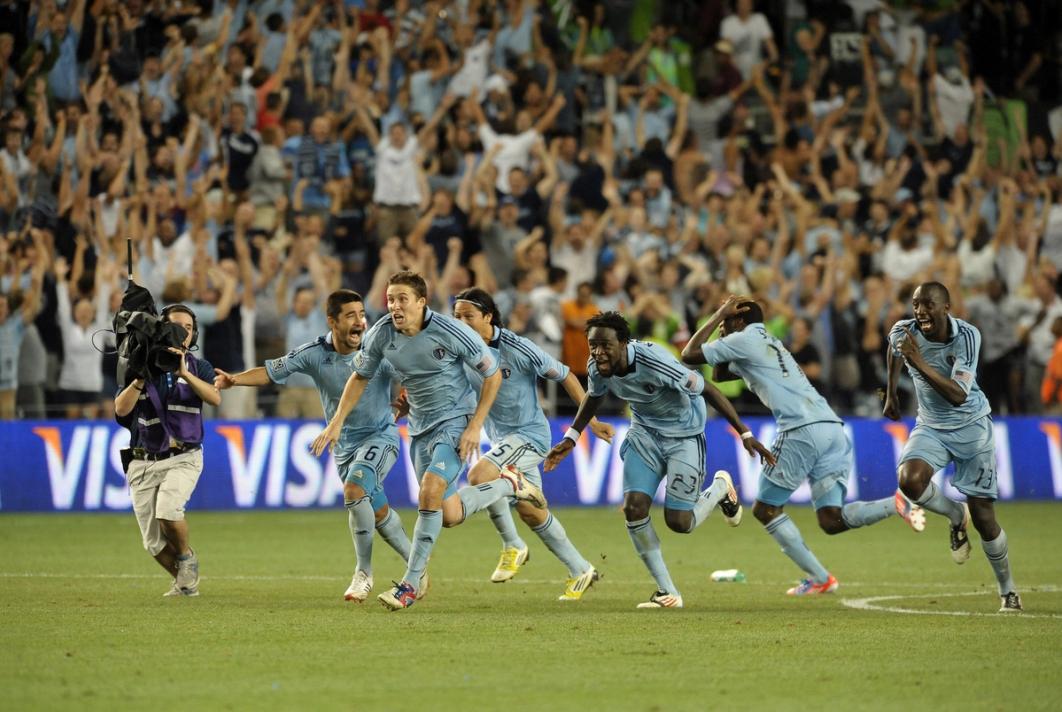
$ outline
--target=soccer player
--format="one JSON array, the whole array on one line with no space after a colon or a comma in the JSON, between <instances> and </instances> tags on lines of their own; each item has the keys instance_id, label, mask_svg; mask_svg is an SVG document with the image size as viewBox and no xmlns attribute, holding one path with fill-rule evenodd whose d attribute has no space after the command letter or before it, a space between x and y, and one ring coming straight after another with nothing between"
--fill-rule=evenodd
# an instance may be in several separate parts
<instances>
[{"instance_id":1,"label":"soccer player","mask_svg":"<svg viewBox=\"0 0 1062 712\"><path fill-rule=\"evenodd\" d=\"M398 457L399 439L391 409L392 383L397 377L385 361L369 384L358 406L344 421L334 453L338 472L344 484L344 501L357 560L354 576L344 595L345 600L363 602L373 588L372 564L373 528L406 561L410 555L410 543L397 513L389 507L382 483ZM365 310L361 294L342 288L329 295L326 302L326 317L330 332L312 342L299 346L283 357L266 361L265 365L234 374L216 369L215 385L220 391L236 386L262 387L272 382L283 384L292 374L301 373L311 377L318 391L325 416L332 417L351 373L356 352L360 349L365 328ZM425 572L417 590L423 594L427 589L428 578Z\"/></svg>"},{"instance_id":2,"label":"soccer player","mask_svg":"<svg viewBox=\"0 0 1062 712\"><path fill-rule=\"evenodd\" d=\"M981 340L980 333L973 325L950 316L950 295L945 285L929 281L917 287L912 298L914 318L897 321L889 333L888 376L884 415L894 421L900 418L897 387L900 370L904 363L913 381L918 406L916 424L902 451L898 468L900 489L914 502L949 519L952 559L960 565L969 559L971 550L967 529L971 520L981 537L983 549L996 576L1001 604L1000 612L1021 612L1022 604L1010 571L1007 535L995 519L994 501L997 497L996 463L990 405L975 381ZM954 486L968 498L964 505L949 499L932 480L933 474L951 462L955 462Z\"/></svg>"},{"instance_id":3,"label":"soccer player","mask_svg":"<svg viewBox=\"0 0 1062 712\"><path fill-rule=\"evenodd\" d=\"M693 336L682 352L682 360L688 365L707 364L714 367L713 377L716 382L743 378L746 384L771 411L779 430L771 450L778 461L762 469L753 514L791 560L808 576L786 593L790 595L813 595L834 592L838 586L837 579L827 571L806 545L796 525L783 510L792 495L805 479L809 480L819 525L829 535L876 523L898 512L916 532L924 529L925 519L921 509L911 505L900 493L879 500L844 503L850 467L852 447L840 419L811 384L783 344L764 329L762 308L756 302L731 295ZM721 325L721 338L706 344L710 335Z\"/></svg>"},{"instance_id":4,"label":"soccer player","mask_svg":"<svg viewBox=\"0 0 1062 712\"><path fill-rule=\"evenodd\" d=\"M773 457L741 421L727 399L698 373L686 369L675 357L655 344L630 340L629 326L622 315L609 311L589 318L586 325L590 353L588 393L583 397L573 423L561 441L546 456L545 471L550 471L573 450L583 428L588 424L608 392L628 402L632 412L632 424L621 447L624 472L624 512L628 533L637 552L659 588L637 608L682 608L683 600L664 563L659 540L648 513L661 480L666 478L665 522L672 531L688 534L705 521L717 504L731 527L739 525L742 511L730 475L720 469L709 488L701 490L705 474L705 397L741 435L743 445L750 452L773 462Z\"/></svg>"},{"instance_id":5,"label":"soccer player","mask_svg":"<svg viewBox=\"0 0 1062 712\"><path fill-rule=\"evenodd\" d=\"M457 491L454 484L468 459L479 449L481 430L503 379L496 359L476 333L451 316L433 312L427 306L427 286L422 275L405 270L390 276L386 292L388 312L367 333L335 413L311 447L316 455L337 442L346 415L356 406L385 358L392 364L407 392L414 467L420 482L419 510L405 576L393 588L377 597L391 611L410 607L418 595L417 586L444 521L454 525L503 497L514 496L544 509L546 501L540 490L527 482L519 472L501 471L497 478ZM466 364L480 373L484 381L478 401L464 368Z\"/></svg>"},{"instance_id":6,"label":"soccer player","mask_svg":"<svg viewBox=\"0 0 1062 712\"><path fill-rule=\"evenodd\" d=\"M493 447L470 471L469 480L473 485L496 478L502 469L514 468L540 488L541 476L538 468L550 446L550 428L539 402L537 384L539 377L559 382L578 404L586 393L569 368L544 352L532 342L503 327L500 313L490 295L482 289L470 288L456 295L453 314L475 331L496 355L502 375L502 384L486 420L486 428ZM569 577L559 601L578 601L598 578L598 572L578 551L570 541L560 521L546 509L539 509L526 502L516 502L518 515L568 569ZM491 519L503 540L502 556L490 580L499 583L511 579L529 558L529 549L516 532L508 500L500 499L488 508ZM611 442L615 429L594 419L588 424L598 438ZM477 371L466 368L476 388L481 379Z\"/></svg>"}]
</instances>

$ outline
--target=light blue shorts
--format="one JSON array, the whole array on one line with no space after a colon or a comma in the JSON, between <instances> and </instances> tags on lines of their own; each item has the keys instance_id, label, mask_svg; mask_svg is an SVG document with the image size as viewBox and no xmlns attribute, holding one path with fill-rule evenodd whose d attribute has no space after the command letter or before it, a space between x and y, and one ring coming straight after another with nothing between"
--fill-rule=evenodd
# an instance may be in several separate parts
<instances>
[{"instance_id":1,"label":"light blue shorts","mask_svg":"<svg viewBox=\"0 0 1062 712\"><path fill-rule=\"evenodd\" d=\"M510 465L523 474L528 481L540 489L542 485L542 478L539 466L545 456L536 445L520 435L514 433L505 436L491 445L491 450L482 456L501 470Z\"/></svg>"},{"instance_id":2,"label":"light blue shorts","mask_svg":"<svg viewBox=\"0 0 1062 712\"><path fill-rule=\"evenodd\" d=\"M919 424L915 426L903 449L899 464L911 460L921 460L927 463L936 471L944 468L951 462L955 462L955 472L952 482L953 486L966 496L995 500L998 496L993 422L990 416L985 416L968 425L954 430L939 430Z\"/></svg>"},{"instance_id":3,"label":"light blue shorts","mask_svg":"<svg viewBox=\"0 0 1062 712\"><path fill-rule=\"evenodd\" d=\"M631 426L621 447L620 454L624 464L624 493L639 492L653 498L662 479L666 477L665 494L665 509L688 511L693 509L701 492L705 476L706 460L706 443L704 434L678 438L663 437L636 426Z\"/></svg>"},{"instance_id":4,"label":"light blue shorts","mask_svg":"<svg viewBox=\"0 0 1062 712\"><path fill-rule=\"evenodd\" d=\"M779 433L772 444L772 452L777 460L777 465L765 465L761 472L757 499L766 504L780 507L787 503L795 490L806 480L810 482L813 506L817 509L843 506L852 460L852 445L841 423L819 422Z\"/></svg>"},{"instance_id":5,"label":"light blue shorts","mask_svg":"<svg viewBox=\"0 0 1062 712\"><path fill-rule=\"evenodd\" d=\"M339 476L343 482L357 484L370 496L374 512L388 504L383 485L384 480L398 458L398 445L394 436L378 435L369 438L359 445L349 457L336 463Z\"/></svg>"},{"instance_id":6,"label":"light blue shorts","mask_svg":"<svg viewBox=\"0 0 1062 712\"><path fill-rule=\"evenodd\" d=\"M461 459L459 452L460 439L470 420L469 416L464 415L441 422L431 429L413 437L410 441L415 474L419 484L425 472L430 471L448 482L444 500L457 492L456 482L465 468L465 464Z\"/></svg>"}]
</instances>

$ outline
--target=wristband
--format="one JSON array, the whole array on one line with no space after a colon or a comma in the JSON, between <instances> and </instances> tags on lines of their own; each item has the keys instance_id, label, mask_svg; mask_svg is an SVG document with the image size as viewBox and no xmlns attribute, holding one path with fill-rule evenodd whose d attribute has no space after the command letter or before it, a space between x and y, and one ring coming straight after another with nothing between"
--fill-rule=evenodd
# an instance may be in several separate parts
<instances>
[{"instance_id":1,"label":"wristband","mask_svg":"<svg viewBox=\"0 0 1062 712\"><path fill-rule=\"evenodd\" d=\"M573 428L569 427L565 433L563 437L570 440L574 443L577 443L581 435L581 433Z\"/></svg>"},{"instance_id":2,"label":"wristband","mask_svg":"<svg viewBox=\"0 0 1062 712\"><path fill-rule=\"evenodd\" d=\"M753 438L753 435L751 431L747 431L743 433L741 433L741 438L743 441L748 440Z\"/></svg>"}]
</instances>

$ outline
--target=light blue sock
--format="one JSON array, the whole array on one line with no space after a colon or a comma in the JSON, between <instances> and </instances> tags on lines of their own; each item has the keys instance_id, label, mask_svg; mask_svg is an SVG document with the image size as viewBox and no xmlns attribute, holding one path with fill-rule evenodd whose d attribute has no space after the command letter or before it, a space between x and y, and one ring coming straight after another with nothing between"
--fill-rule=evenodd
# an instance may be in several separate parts
<instances>
[{"instance_id":1,"label":"light blue sock","mask_svg":"<svg viewBox=\"0 0 1062 712\"><path fill-rule=\"evenodd\" d=\"M591 567L590 563L579 553L570 541L562 524L550 512L545 523L533 529L550 551L568 568L569 576L576 577L588 571Z\"/></svg>"},{"instance_id":2,"label":"light blue sock","mask_svg":"<svg viewBox=\"0 0 1062 712\"><path fill-rule=\"evenodd\" d=\"M1008 551L1008 541L1006 533L1001 529L998 537L992 541L982 541L982 547L997 579L998 589L1001 596L1017 590L1011 574Z\"/></svg>"},{"instance_id":3,"label":"light blue sock","mask_svg":"<svg viewBox=\"0 0 1062 712\"><path fill-rule=\"evenodd\" d=\"M352 536L357 559L357 569L371 576L372 572L372 555L374 524L375 519L370 497L365 496L355 501L345 501L345 505L348 511L348 523Z\"/></svg>"},{"instance_id":4,"label":"light blue sock","mask_svg":"<svg viewBox=\"0 0 1062 712\"><path fill-rule=\"evenodd\" d=\"M513 494L513 486L511 482L503 477L489 482L477 485L468 485L460 489L457 493L461 500L464 510L464 518L466 519L477 512L487 508L492 504L500 499L507 502L507 498Z\"/></svg>"},{"instance_id":5,"label":"light blue sock","mask_svg":"<svg viewBox=\"0 0 1062 712\"><path fill-rule=\"evenodd\" d=\"M425 510L421 509L414 528L412 548L403 581L416 587L427 566L429 558L442 527L442 510Z\"/></svg>"},{"instance_id":6,"label":"light blue sock","mask_svg":"<svg viewBox=\"0 0 1062 712\"><path fill-rule=\"evenodd\" d=\"M670 577L668 570L662 556L659 539L651 523L651 518L647 517L643 519L626 523L628 533L637 552L657 584L658 589L675 596L681 596Z\"/></svg>"},{"instance_id":7,"label":"light blue sock","mask_svg":"<svg viewBox=\"0 0 1062 712\"><path fill-rule=\"evenodd\" d=\"M526 548L526 544L517 532L508 498L501 498L488 506L487 511L492 522L502 539L504 548L513 548L522 549Z\"/></svg>"},{"instance_id":8,"label":"light blue sock","mask_svg":"<svg viewBox=\"0 0 1062 712\"><path fill-rule=\"evenodd\" d=\"M807 573L813 582L819 584L825 583L829 577L828 573L815 556L808 548L803 540L798 528L788 515L783 513L765 526L767 531L781 547L783 553L787 556L802 570Z\"/></svg>"},{"instance_id":9,"label":"light blue sock","mask_svg":"<svg viewBox=\"0 0 1062 712\"><path fill-rule=\"evenodd\" d=\"M404 530L400 517L393 509L389 509L387 514L383 521L376 525L376 529L385 542L391 546L403 561L408 561L411 548L409 539Z\"/></svg>"},{"instance_id":10,"label":"light blue sock","mask_svg":"<svg viewBox=\"0 0 1062 712\"><path fill-rule=\"evenodd\" d=\"M961 504L946 497L934 482L930 482L921 496L913 501L925 509L946 516L954 527L961 524L964 518L964 511Z\"/></svg>"},{"instance_id":11,"label":"light blue sock","mask_svg":"<svg viewBox=\"0 0 1062 712\"><path fill-rule=\"evenodd\" d=\"M693 509L694 517L693 529L699 526L708 519L720 500L726 496L728 488L725 481L721 479L714 479L711 485L701 492Z\"/></svg>"},{"instance_id":12,"label":"light blue sock","mask_svg":"<svg viewBox=\"0 0 1062 712\"><path fill-rule=\"evenodd\" d=\"M895 497L890 497L867 502L863 501L850 502L842 507L841 514L846 525L851 529L873 524L889 517L896 513Z\"/></svg>"}]
</instances>

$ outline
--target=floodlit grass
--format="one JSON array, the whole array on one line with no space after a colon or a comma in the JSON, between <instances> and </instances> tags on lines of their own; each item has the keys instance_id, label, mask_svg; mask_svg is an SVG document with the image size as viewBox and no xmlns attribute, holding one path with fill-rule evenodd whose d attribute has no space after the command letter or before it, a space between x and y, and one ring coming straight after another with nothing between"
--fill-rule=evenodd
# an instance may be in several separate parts
<instances>
[{"instance_id":1,"label":"floodlit grass","mask_svg":"<svg viewBox=\"0 0 1062 712\"><path fill-rule=\"evenodd\" d=\"M951 563L944 520L932 515L927 532L916 536L898 519L832 538L816 530L810 510L790 508L807 541L842 584L836 595L796 601L783 593L799 573L751 517L733 531L717 516L690 536L667 532L660 511L655 519L672 573L685 598L685 610L635 611L655 587L632 549L617 510L556 510L575 543L605 576L579 605L558 603L566 572L534 536L520 525L533 557L514 581L501 585L488 583L501 544L485 516L442 533L431 567L434 581L429 596L407 611L389 614L374 599L405 567L381 539L376 539L375 593L364 606L342 602L354 565L345 512L190 513L189 520L203 575L199 599L162 598L170 581L141 548L134 517L109 515L0 515L0 680L4 709L500 709L515 710L892 709L1062 709L1062 565L1057 504L1005 504L999 508L1027 615L993 616L998 606L994 580L974 534L974 557L962 568ZM711 583L711 570L737 567L748 573L747 584ZM879 598L863 604L933 615L851 608L844 600ZM410 532L415 513L406 511L402 519Z\"/></svg>"}]
</instances>

